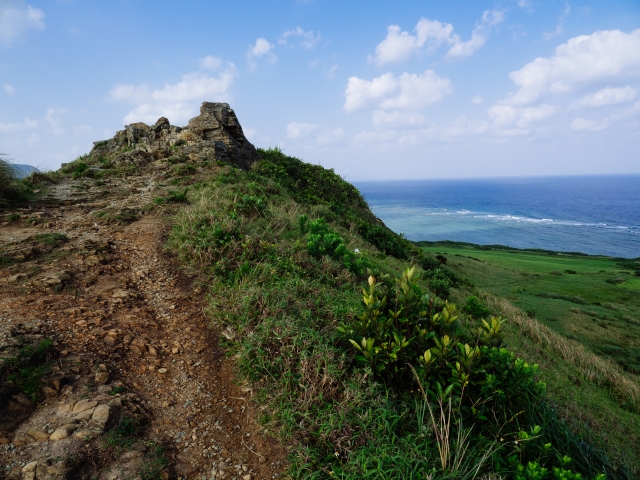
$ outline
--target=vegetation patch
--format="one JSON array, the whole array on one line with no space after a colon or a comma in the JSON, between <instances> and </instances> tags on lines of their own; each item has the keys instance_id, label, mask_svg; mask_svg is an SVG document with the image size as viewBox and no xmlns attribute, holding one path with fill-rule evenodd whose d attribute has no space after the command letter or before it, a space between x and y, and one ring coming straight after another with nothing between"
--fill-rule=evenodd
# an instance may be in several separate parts
<instances>
[{"instance_id":1,"label":"vegetation patch","mask_svg":"<svg viewBox=\"0 0 640 480\"><path fill-rule=\"evenodd\" d=\"M4 388L9 387L15 387L36 402L40 390L43 385L42 378L49 372L51 364L50 361L53 349L53 341L50 339L46 339L39 343L32 345L25 345L18 350L15 356L2 358L2 364L0 367L0 376L2 380L1 384Z\"/></svg>"},{"instance_id":2,"label":"vegetation patch","mask_svg":"<svg viewBox=\"0 0 640 480\"><path fill-rule=\"evenodd\" d=\"M222 329L223 342L263 409L263 426L293 448L290 473L293 478L478 478L499 473L503 478L632 478L625 466L611 461L589 435L565 423L546 393L538 366L520 359L506 344L505 329L514 313L485 319L469 304L478 317L458 309L442 297L458 298L463 287L471 288L462 275L401 237L388 234L365 236L361 225L380 226L355 188L330 171L298 161L274 149L260 151L262 158L249 173L221 165L211 182L193 185L188 205L178 211L168 245L209 288L211 319ZM585 350L583 365L598 359L603 370L593 380L633 402L633 386L603 359ZM478 300L488 310L500 315L504 307ZM265 207L256 209L256 198L261 198ZM546 276L560 281L567 277Z\"/></svg>"}]
</instances>

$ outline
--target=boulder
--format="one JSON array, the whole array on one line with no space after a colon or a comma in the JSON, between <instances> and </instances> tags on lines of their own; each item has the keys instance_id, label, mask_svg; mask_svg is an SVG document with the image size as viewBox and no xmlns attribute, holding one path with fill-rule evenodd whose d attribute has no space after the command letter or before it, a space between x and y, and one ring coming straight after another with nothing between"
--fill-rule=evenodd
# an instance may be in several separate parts
<instances>
[{"instance_id":1,"label":"boulder","mask_svg":"<svg viewBox=\"0 0 640 480\"><path fill-rule=\"evenodd\" d=\"M214 147L216 159L234 164L243 169L249 169L253 163L259 159L256 149L245 137L241 126L234 112L227 103L221 103L203 102L200 111L200 115L191 119L188 124L188 131L199 140Z\"/></svg>"}]
</instances>

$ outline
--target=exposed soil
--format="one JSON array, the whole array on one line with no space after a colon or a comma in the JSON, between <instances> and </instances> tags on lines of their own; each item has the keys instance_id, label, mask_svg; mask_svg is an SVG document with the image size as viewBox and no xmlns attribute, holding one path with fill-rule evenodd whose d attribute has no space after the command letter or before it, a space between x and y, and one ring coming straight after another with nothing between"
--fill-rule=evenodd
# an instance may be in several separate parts
<instances>
[{"instance_id":1,"label":"exposed soil","mask_svg":"<svg viewBox=\"0 0 640 480\"><path fill-rule=\"evenodd\" d=\"M41 200L18 212L22 218L0 225L0 327L0 358L15 355L17 347L51 338L54 342L49 367L36 403L12 387L0 392L0 466L0 476L13 479L93 478L276 479L284 469L285 449L260 431L250 390L234 383L233 365L218 345L218 332L209 326L205 311L205 291L179 270L179 263L164 250L170 219L167 210L150 208L152 198L162 192L163 170L159 164L145 176L115 180L98 187L91 179L69 180L50 186ZM124 447L114 440L124 420L137 425L132 441ZM164 448L168 465L158 464L158 445Z\"/></svg>"}]
</instances>

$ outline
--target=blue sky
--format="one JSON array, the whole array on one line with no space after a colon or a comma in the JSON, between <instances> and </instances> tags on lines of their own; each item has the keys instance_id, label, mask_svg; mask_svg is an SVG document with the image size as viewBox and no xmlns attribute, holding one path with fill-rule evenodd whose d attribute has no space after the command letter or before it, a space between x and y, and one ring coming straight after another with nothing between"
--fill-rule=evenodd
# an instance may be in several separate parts
<instances>
[{"instance_id":1,"label":"blue sky","mask_svg":"<svg viewBox=\"0 0 640 480\"><path fill-rule=\"evenodd\" d=\"M181 126L198 113L201 101L227 101L233 106L251 142L260 147L279 145L287 153L334 169L349 180L625 173L640 172L640 1L614 1L397 1L273 0L221 2L213 1L112 0L106 3L84 0L0 0L0 150L16 162L52 169L90 150L92 142L110 137L126 124L138 121L153 123L160 115Z\"/></svg>"}]
</instances>

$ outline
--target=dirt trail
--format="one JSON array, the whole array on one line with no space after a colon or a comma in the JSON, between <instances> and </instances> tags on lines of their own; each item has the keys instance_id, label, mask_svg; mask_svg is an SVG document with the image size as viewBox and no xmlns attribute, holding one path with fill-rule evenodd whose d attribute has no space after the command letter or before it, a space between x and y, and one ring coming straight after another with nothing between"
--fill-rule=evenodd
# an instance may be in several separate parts
<instances>
[{"instance_id":1,"label":"dirt trail","mask_svg":"<svg viewBox=\"0 0 640 480\"><path fill-rule=\"evenodd\" d=\"M22 218L0 225L0 280L0 357L7 356L21 344L37 343L48 337L54 340L53 355L37 405L16 390L6 389L0 401L0 466L0 477L15 479L102 478L262 479L277 478L282 470L285 452L277 443L261 435L250 400L251 392L234 384L232 366L218 346L218 334L207 325L204 290L195 286L163 248L169 226L157 209L141 214L159 188L158 172L96 186L87 179L71 180L50 187L46 196L30 210L18 211ZM126 431L126 422L134 422L139 431L137 440L123 447L116 433ZM136 212L138 219L124 226L102 212ZM169 464L163 468L156 445L164 447Z\"/></svg>"}]
</instances>

